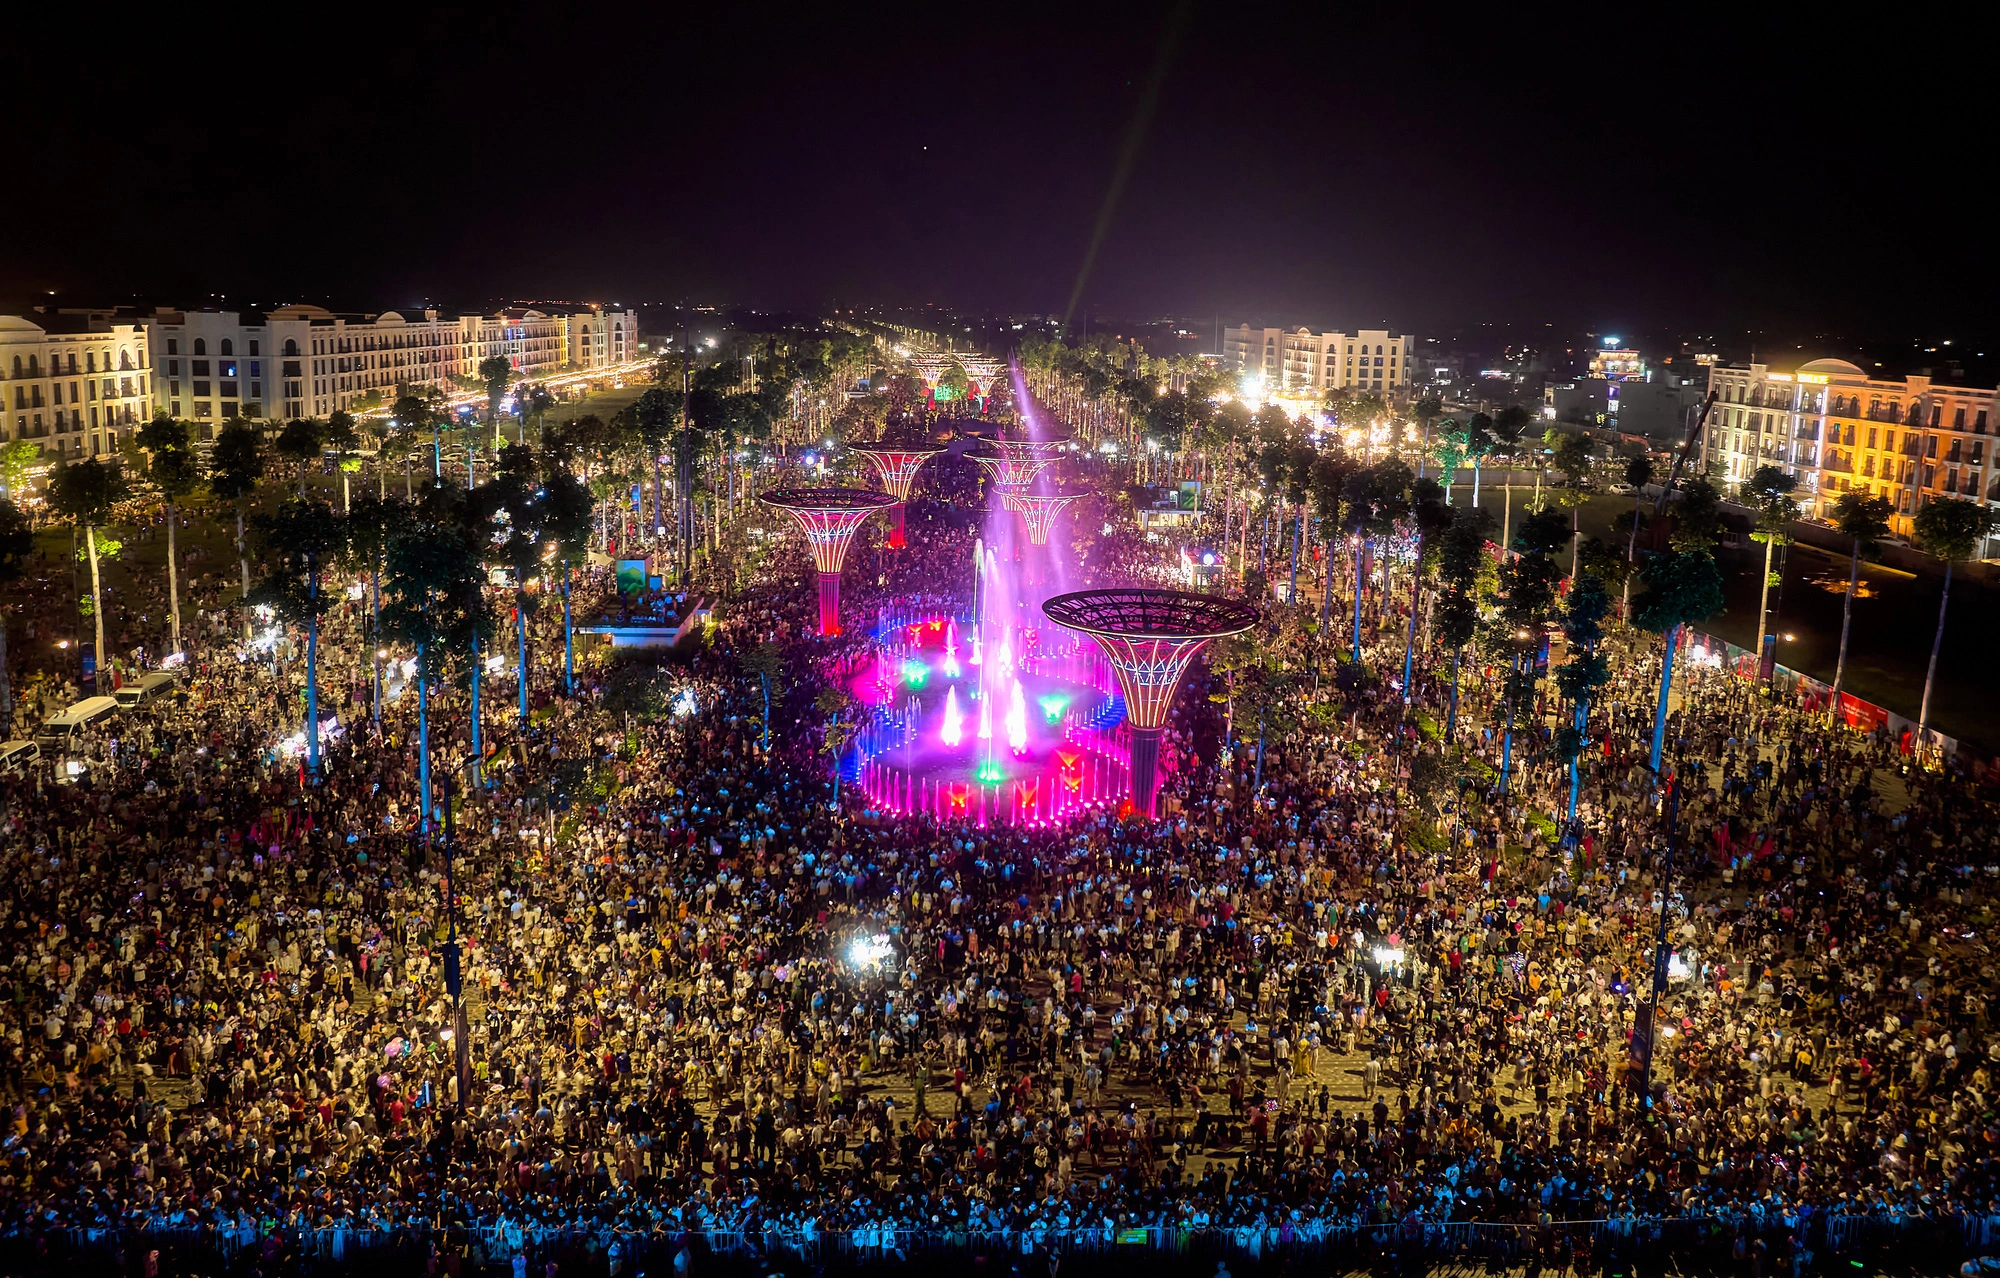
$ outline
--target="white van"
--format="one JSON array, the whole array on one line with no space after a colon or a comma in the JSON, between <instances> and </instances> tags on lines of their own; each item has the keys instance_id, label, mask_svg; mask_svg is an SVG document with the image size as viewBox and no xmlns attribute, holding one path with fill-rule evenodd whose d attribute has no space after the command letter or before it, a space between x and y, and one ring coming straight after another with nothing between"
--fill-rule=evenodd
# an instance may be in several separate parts
<instances>
[{"instance_id":1,"label":"white van","mask_svg":"<svg viewBox=\"0 0 2000 1278\"><path fill-rule=\"evenodd\" d=\"M26 775L40 758L41 750L37 744L28 740L11 740L0 743L0 775L15 773Z\"/></svg>"},{"instance_id":2,"label":"white van","mask_svg":"<svg viewBox=\"0 0 2000 1278\"><path fill-rule=\"evenodd\" d=\"M48 719L34 737L34 742L44 753L55 754L65 753L86 727L101 722L120 710L119 702L112 696L95 696L80 701L61 714Z\"/></svg>"},{"instance_id":3,"label":"white van","mask_svg":"<svg viewBox=\"0 0 2000 1278\"><path fill-rule=\"evenodd\" d=\"M122 709L130 709L145 705L173 690L177 682L177 675L172 671L160 670L147 673L135 683L122 687L114 693L114 698Z\"/></svg>"}]
</instances>

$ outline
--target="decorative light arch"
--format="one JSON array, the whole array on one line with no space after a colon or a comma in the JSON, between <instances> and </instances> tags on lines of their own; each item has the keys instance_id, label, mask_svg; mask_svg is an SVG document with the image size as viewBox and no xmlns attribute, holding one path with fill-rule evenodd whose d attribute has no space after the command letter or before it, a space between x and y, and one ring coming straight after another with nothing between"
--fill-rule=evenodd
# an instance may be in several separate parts
<instances>
[{"instance_id":1,"label":"decorative light arch","mask_svg":"<svg viewBox=\"0 0 2000 1278\"><path fill-rule=\"evenodd\" d=\"M867 457L875 466L885 489L895 498L895 505L890 509L892 525L889 546L900 549L906 545L905 525L906 505L916 477L927 460L946 450L941 446L920 443L904 444L879 442L854 447L852 451Z\"/></svg>"},{"instance_id":2,"label":"decorative light arch","mask_svg":"<svg viewBox=\"0 0 2000 1278\"><path fill-rule=\"evenodd\" d=\"M1036 546L1045 546L1055 520L1067 506L1081 499L1085 494L1081 492L1036 493L1003 488L1000 498L1003 507L1022 516L1030 544Z\"/></svg>"}]
</instances>

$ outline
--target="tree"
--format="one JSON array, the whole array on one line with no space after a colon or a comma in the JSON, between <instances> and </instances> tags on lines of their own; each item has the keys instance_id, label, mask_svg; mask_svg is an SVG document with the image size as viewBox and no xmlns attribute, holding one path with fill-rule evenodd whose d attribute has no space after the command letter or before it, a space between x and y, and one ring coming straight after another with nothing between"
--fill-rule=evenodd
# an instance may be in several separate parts
<instances>
[{"instance_id":1,"label":"tree","mask_svg":"<svg viewBox=\"0 0 2000 1278\"><path fill-rule=\"evenodd\" d=\"M409 508L403 501L364 495L353 502L345 517L349 542L349 552L354 562L368 565L371 591L369 647L372 678L372 715L379 724L383 688L381 603L383 559L387 548Z\"/></svg>"},{"instance_id":2,"label":"tree","mask_svg":"<svg viewBox=\"0 0 2000 1278\"><path fill-rule=\"evenodd\" d=\"M1630 582L1636 571L1636 539L1642 520L1640 504L1643 500L1643 488L1653 480L1655 468L1650 456L1642 452L1628 459L1624 472L1624 482L1633 489L1634 502L1626 556L1627 568L1622 580L1621 612L1630 619Z\"/></svg>"},{"instance_id":3,"label":"tree","mask_svg":"<svg viewBox=\"0 0 2000 1278\"><path fill-rule=\"evenodd\" d=\"M1466 460L1464 433L1452 418L1443 418L1437 423L1434 437L1435 443L1431 451L1437 460L1444 492L1448 501L1457 470Z\"/></svg>"},{"instance_id":4,"label":"tree","mask_svg":"<svg viewBox=\"0 0 2000 1278\"><path fill-rule=\"evenodd\" d=\"M1772 579L1772 563L1775 546L1788 541L1787 528L1798 512L1791 495L1798 481L1780 466L1762 465L1740 487L1740 497L1756 511L1756 527L1751 537L1765 545L1764 566L1760 592L1760 604L1755 651L1761 661L1768 629L1769 595Z\"/></svg>"},{"instance_id":5,"label":"tree","mask_svg":"<svg viewBox=\"0 0 2000 1278\"><path fill-rule=\"evenodd\" d=\"M443 414L436 399L420 390L412 390L406 387L391 406L391 416L405 434L414 439L428 430L432 437L434 464L434 477L441 477L441 443L439 437L439 426ZM408 477L409 472L406 458L406 494L409 488Z\"/></svg>"},{"instance_id":6,"label":"tree","mask_svg":"<svg viewBox=\"0 0 2000 1278\"><path fill-rule=\"evenodd\" d=\"M22 491L26 487L29 471L40 460L41 446L33 440L23 438L0 443L0 489L4 489L4 495L18 504Z\"/></svg>"},{"instance_id":7,"label":"tree","mask_svg":"<svg viewBox=\"0 0 2000 1278\"><path fill-rule=\"evenodd\" d=\"M1940 497L1926 502L1918 511L1914 520L1914 541L1918 548L1945 563L1945 574L1936 629L1928 664L1917 729L1917 745L1921 748L1928 724L1928 713L1948 604L1954 563L1975 556L1982 539L1994 528L2000 513L1964 499Z\"/></svg>"},{"instance_id":8,"label":"tree","mask_svg":"<svg viewBox=\"0 0 2000 1278\"><path fill-rule=\"evenodd\" d=\"M587 552L590 543L592 500L587 486L564 464L552 457L544 462L539 526L543 539L553 546L553 553L561 566L565 649L565 693L573 692L574 678L573 628L570 601L570 583L573 562Z\"/></svg>"},{"instance_id":9,"label":"tree","mask_svg":"<svg viewBox=\"0 0 2000 1278\"><path fill-rule=\"evenodd\" d=\"M941 402L961 400L965 396L970 384L970 378L962 363L954 359L942 372L936 385L936 399Z\"/></svg>"},{"instance_id":10,"label":"tree","mask_svg":"<svg viewBox=\"0 0 2000 1278\"><path fill-rule=\"evenodd\" d=\"M657 539L664 537L664 487L662 478L661 455L668 448L681 413L681 405L673 401L667 391L657 385L646 390L633 405L633 414L638 436L645 448L653 477L653 537ZM687 494L679 494L679 498L684 501Z\"/></svg>"},{"instance_id":11,"label":"tree","mask_svg":"<svg viewBox=\"0 0 2000 1278\"><path fill-rule=\"evenodd\" d=\"M510 361L504 356L494 355L482 360L477 367L477 374L484 387L488 402L488 420L495 428L495 447L499 445L498 423L499 407L509 385L516 375Z\"/></svg>"},{"instance_id":12,"label":"tree","mask_svg":"<svg viewBox=\"0 0 2000 1278\"><path fill-rule=\"evenodd\" d=\"M392 419L384 417L374 417L366 420L362 428L367 437L373 441L375 446L375 468L378 478L378 499L386 499L386 484L387 464L390 441L398 432Z\"/></svg>"},{"instance_id":13,"label":"tree","mask_svg":"<svg viewBox=\"0 0 2000 1278\"><path fill-rule=\"evenodd\" d=\"M1677 552L1711 556L1722 534L1723 524L1719 493L1706 477L1697 477L1681 489L1673 508L1674 526L1669 538L1670 548Z\"/></svg>"},{"instance_id":14,"label":"tree","mask_svg":"<svg viewBox=\"0 0 2000 1278\"><path fill-rule=\"evenodd\" d=\"M345 554L349 539L345 521L323 501L300 497L284 503L275 514L255 520L268 573L249 596L251 604L271 607L281 620L307 630L307 657L305 734L308 770L315 779L320 775L319 717L316 680L320 620L336 603L322 588L323 575Z\"/></svg>"},{"instance_id":15,"label":"tree","mask_svg":"<svg viewBox=\"0 0 2000 1278\"><path fill-rule=\"evenodd\" d=\"M138 430L137 443L148 453L147 478L160 493L166 507L170 637L173 651L182 651L179 605L177 561L177 537L180 501L202 485L199 462L192 446L192 434L186 424L162 413Z\"/></svg>"},{"instance_id":16,"label":"tree","mask_svg":"<svg viewBox=\"0 0 2000 1278\"><path fill-rule=\"evenodd\" d=\"M1513 725L1518 703L1534 696L1538 652L1554 612L1561 572L1553 556L1573 536L1561 511L1544 509L1528 515L1514 538L1514 558L1500 567L1499 611L1500 637L1510 656L1509 674L1504 687L1507 704L1507 720L1500 780L1501 794L1506 794L1509 787Z\"/></svg>"},{"instance_id":17,"label":"tree","mask_svg":"<svg viewBox=\"0 0 2000 1278\"><path fill-rule=\"evenodd\" d=\"M1572 704L1571 723L1557 734L1558 753L1566 759L1570 774L1570 788L1564 834L1565 842L1572 842L1580 788L1580 756L1586 744L1591 692L1609 681L1609 669L1599 652L1603 620L1610 610L1610 597L1604 581L1593 573L1575 575L1560 622L1568 640L1569 658L1555 676L1558 689Z\"/></svg>"},{"instance_id":18,"label":"tree","mask_svg":"<svg viewBox=\"0 0 2000 1278\"><path fill-rule=\"evenodd\" d=\"M1662 676L1648 766L1657 778L1659 774L1676 648L1683 627L1706 619L1723 608L1722 578L1710 554L1700 549L1674 549L1654 556L1643 568L1640 576L1647 589L1638 601L1633 619L1640 629L1663 636Z\"/></svg>"},{"instance_id":19,"label":"tree","mask_svg":"<svg viewBox=\"0 0 2000 1278\"><path fill-rule=\"evenodd\" d=\"M1378 539L1394 531L1396 523L1407 515L1410 507L1409 492L1412 476L1406 465L1394 458L1388 458L1348 475L1343 492L1346 527L1353 541L1355 592L1350 663L1361 666L1361 613L1365 586L1362 557L1364 548L1372 547Z\"/></svg>"},{"instance_id":20,"label":"tree","mask_svg":"<svg viewBox=\"0 0 2000 1278\"><path fill-rule=\"evenodd\" d=\"M823 688L814 699L815 709L826 718L823 734L822 749L832 757L834 782L833 804L837 810L839 801L841 760L847 746L855 736L855 725L845 718L856 699L842 686L834 685Z\"/></svg>"},{"instance_id":21,"label":"tree","mask_svg":"<svg viewBox=\"0 0 2000 1278\"><path fill-rule=\"evenodd\" d=\"M1501 535L1501 544L1505 547L1511 540L1511 502L1512 474L1518 463L1518 457L1531 420L1528 410L1518 405L1505 406L1494 416L1492 430L1493 440L1492 453L1507 458L1508 470L1506 481L1503 485L1503 513Z\"/></svg>"},{"instance_id":22,"label":"tree","mask_svg":"<svg viewBox=\"0 0 2000 1278\"><path fill-rule=\"evenodd\" d=\"M1416 529L1417 544L1411 579L1410 610L1407 625L1402 687L1403 704L1408 707L1414 699L1414 661L1417 620L1424 581L1436 573L1441 541L1453 522L1452 510L1445 499L1442 486L1433 479L1417 478L1411 486L1411 512Z\"/></svg>"},{"instance_id":23,"label":"tree","mask_svg":"<svg viewBox=\"0 0 2000 1278\"><path fill-rule=\"evenodd\" d=\"M1312 464L1309 486L1325 555L1321 631L1323 635L1329 631L1335 547L1335 540L1341 528L1342 503L1353 463L1343 450L1330 449L1319 454Z\"/></svg>"},{"instance_id":24,"label":"tree","mask_svg":"<svg viewBox=\"0 0 2000 1278\"><path fill-rule=\"evenodd\" d=\"M218 499L232 503L235 507L236 537L241 578L241 603L243 607L243 631L247 640L251 630L247 599L250 591L249 567L244 531L244 501L251 496L264 474L266 462L260 432L242 419L228 421L217 436L210 457L209 489Z\"/></svg>"},{"instance_id":25,"label":"tree","mask_svg":"<svg viewBox=\"0 0 2000 1278\"><path fill-rule=\"evenodd\" d=\"M81 462L58 464L50 486L50 504L70 521L83 538L90 568L91 586L88 603L94 626L94 660L100 668L105 661L99 542L95 530L110 519L114 506L125 497L124 483L118 473L93 458Z\"/></svg>"},{"instance_id":26,"label":"tree","mask_svg":"<svg viewBox=\"0 0 2000 1278\"><path fill-rule=\"evenodd\" d=\"M418 692L419 776L423 830L428 835L432 818L431 765L429 739L429 694L470 648L487 622L478 532L464 517L464 491L442 481L433 483L390 538L385 553L385 592L390 598L381 611L384 630L414 648Z\"/></svg>"},{"instance_id":27,"label":"tree","mask_svg":"<svg viewBox=\"0 0 2000 1278\"><path fill-rule=\"evenodd\" d=\"M322 453L324 424L313 419L293 419L286 424L274 445L279 455L297 465L297 494L303 496L306 473L310 465L318 460Z\"/></svg>"},{"instance_id":28,"label":"tree","mask_svg":"<svg viewBox=\"0 0 2000 1278\"><path fill-rule=\"evenodd\" d=\"M1492 433L1492 418L1482 412L1474 414L1458 431L1458 442L1464 456L1472 462L1474 475L1471 505L1475 507L1479 505L1481 466L1483 459L1493 451L1495 442Z\"/></svg>"},{"instance_id":29,"label":"tree","mask_svg":"<svg viewBox=\"0 0 2000 1278\"><path fill-rule=\"evenodd\" d=\"M1564 477L1565 485L1558 504L1570 511L1572 555L1571 576L1576 575L1578 546L1578 512L1586 499L1591 465L1588 439L1581 435L1561 432L1552 428L1544 434L1544 442L1554 450L1550 465Z\"/></svg>"},{"instance_id":30,"label":"tree","mask_svg":"<svg viewBox=\"0 0 2000 1278\"><path fill-rule=\"evenodd\" d=\"M739 666L743 673L756 676L760 681L763 703L763 723L762 748L768 754L770 742L770 697L772 680L781 678L784 666L781 650L776 643L767 641L739 656Z\"/></svg>"},{"instance_id":31,"label":"tree","mask_svg":"<svg viewBox=\"0 0 2000 1278\"><path fill-rule=\"evenodd\" d=\"M336 465L341 477L343 514L351 508L350 474L359 464L359 453L361 438L353 417L345 411L335 410L328 418L321 429L320 440L323 447L332 450L336 456Z\"/></svg>"},{"instance_id":32,"label":"tree","mask_svg":"<svg viewBox=\"0 0 2000 1278\"><path fill-rule=\"evenodd\" d=\"M32 549L33 536L28 518L10 497L0 497L0 588L22 576L27 558ZM0 608L0 740L14 737L14 704L6 639L6 610Z\"/></svg>"},{"instance_id":33,"label":"tree","mask_svg":"<svg viewBox=\"0 0 2000 1278\"><path fill-rule=\"evenodd\" d=\"M1481 581L1492 566L1484 548L1492 520L1482 511L1472 508L1452 509L1450 522L1437 537L1437 569L1440 582L1434 638L1453 653L1453 678L1445 737L1448 744L1454 735L1463 650L1477 634L1480 617L1479 605Z\"/></svg>"},{"instance_id":34,"label":"tree","mask_svg":"<svg viewBox=\"0 0 2000 1278\"><path fill-rule=\"evenodd\" d=\"M1873 553L1877 548L1879 539L1889 532L1889 520L1896 508L1886 498L1870 495L1867 491L1850 489L1836 499L1833 511L1838 532L1851 541L1850 581L1843 602L1843 621L1829 708L1834 715L1838 714L1854 599L1858 589L1859 566L1863 553Z\"/></svg>"}]
</instances>

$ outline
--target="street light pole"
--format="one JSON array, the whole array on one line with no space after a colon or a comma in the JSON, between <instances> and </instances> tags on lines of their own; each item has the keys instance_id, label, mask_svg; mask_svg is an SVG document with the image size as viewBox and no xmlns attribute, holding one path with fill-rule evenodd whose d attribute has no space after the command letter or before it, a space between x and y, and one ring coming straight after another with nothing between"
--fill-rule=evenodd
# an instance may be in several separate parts
<instances>
[{"instance_id":1,"label":"street light pole","mask_svg":"<svg viewBox=\"0 0 2000 1278\"><path fill-rule=\"evenodd\" d=\"M1666 783L1667 824L1665 860L1660 887L1661 898L1658 933L1652 970L1651 991L1634 1026L1635 1042L1640 1050L1640 1079L1639 1106L1643 1110L1651 1107L1651 1073L1655 1034L1655 1023L1668 983L1668 914L1676 839L1679 788L1677 776L1668 776Z\"/></svg>"},{"instance_id":2,"label":"street light pole","mask_svg":"<svg viewBox=\"0 0 2000 1278\"><path fill-rule=\"evenodd\" d=\"M444 948L444 971L446 988L453 1005L453 1049L458 1108L462 1111L466 1106L470 1085L468 1031L462 997L462 979L460 949L457 937L457 919L454 858L455 828L453 810L454 772L447 772L442 780L444 809L443 839L448 925L448 935Z\"/></svg>"}]
</instances>

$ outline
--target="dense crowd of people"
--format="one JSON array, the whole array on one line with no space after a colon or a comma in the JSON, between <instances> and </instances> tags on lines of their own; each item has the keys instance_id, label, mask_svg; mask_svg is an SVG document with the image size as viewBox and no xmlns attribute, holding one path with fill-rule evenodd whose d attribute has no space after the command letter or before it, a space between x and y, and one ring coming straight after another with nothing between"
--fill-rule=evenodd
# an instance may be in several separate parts
<instances>
[{"instance_id":1,"label":"dense crowd of people","mask_svg":"<svg viewBox=\"0 0 2000 1278\"><path fill-rule=\"evenodd\" d=\"M0 781L0 1091L8 1107L0 1229L199 1224L226 1230L497 1226L517 1248L543 1227L635 1232L1107 1231L1142 1226L1221 1231L1256 1249L1361 1223L1709 1218L1782 1236L1817 1214L1996 1214L1992 903L2000 862L1990 801L1954 773L1909 770L1887 742L1829 728L1720 671L1690 669L1670 720L1671 806L1645 769L1659 641L1620 630L1586 758L1579 846L1554 832L1570 789L1544 716L1522 716L1503 802L1497 681L1466 677L1455 732L1486 767L1439 801L1411 793L1410 774L1438 731L1450 672L1425 665L1415 720L1387 684L1255 745L1198 668L1179 697L1169 817L1138 821L1104 810L1029 829L887 817L850 789L836 808L814 697L889 609L963 606L971 584L972 480L949 461L910 512L907 550L857 546L845 583L846 637L817 639L809 561L787 540L716 611L713 632L654 667L588 654L566 695L559 610L531 617L531 720L518 720L508 672L491 676L477 770L461 690L433 694L431 740L449 826L420 812L414 700L398 677L376 719L366 605L349 600L321 636L322 689L343 724L314 783L294 748L304 666L287 639L248 647L213 578L194 578L180 694L91 730L73 783L48 768ZM1160 551L1110 521L1080 526L1083 582L1135 580ZM1372 662L1400 669L1407 601L1369 604ZM1646 1034L1663 897L1671 980ZM578 576L580 613L616 590L601 568ZM1274 626L1265 639L1312 663L1310 639ZM775 643L783 669L767 682L743 660Z\"/></svg>"}]
</instances>

